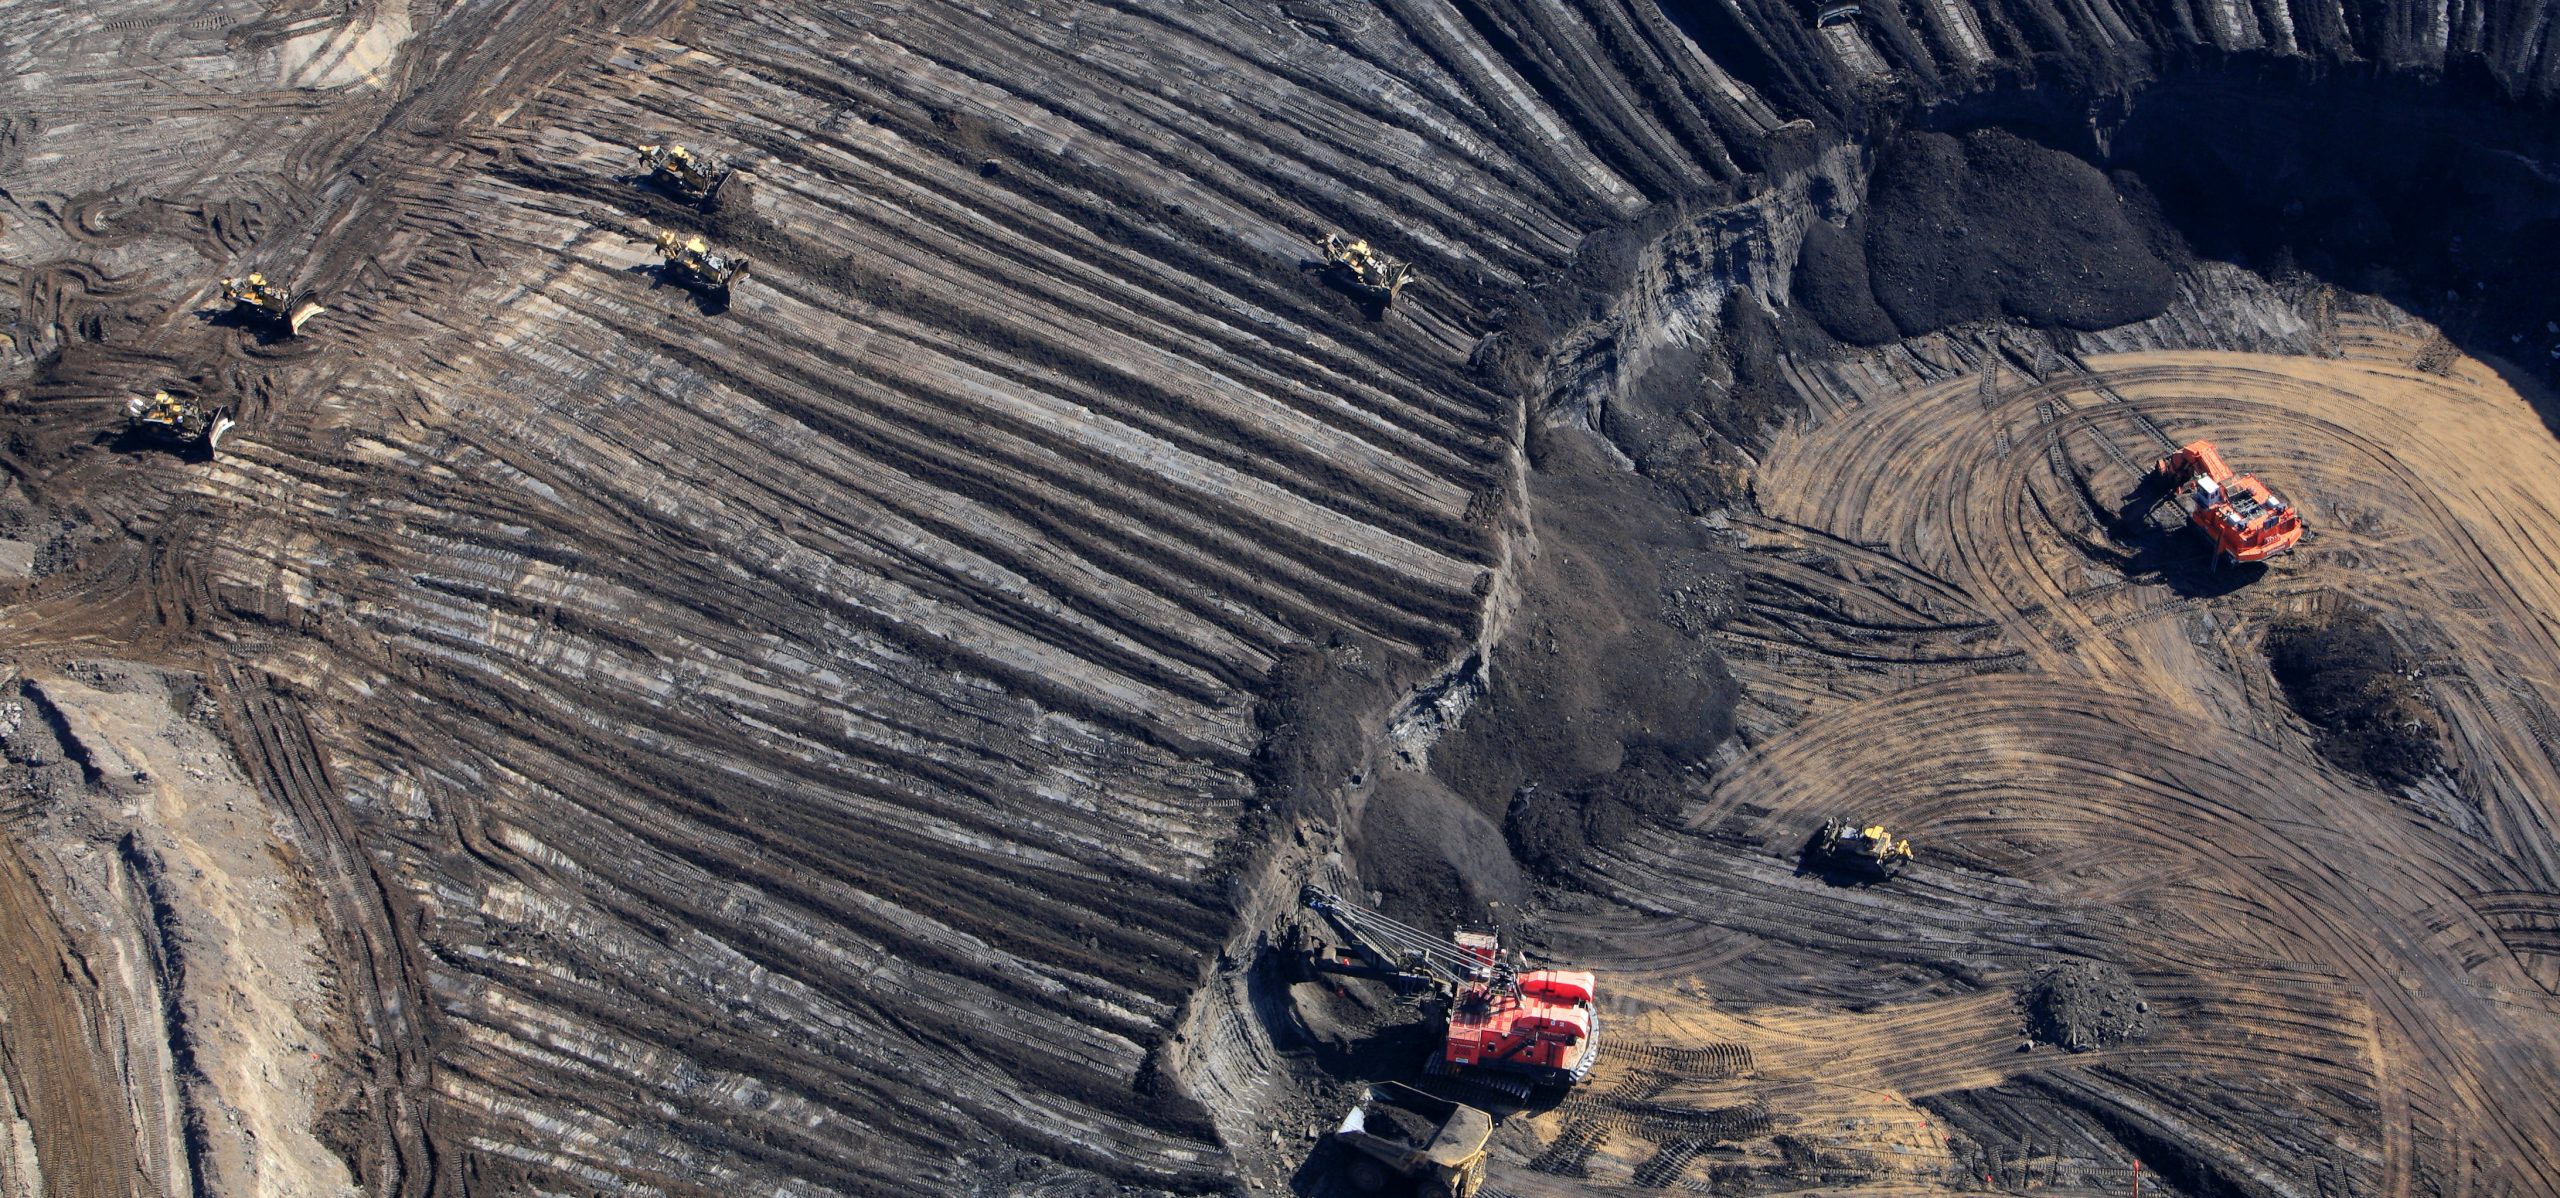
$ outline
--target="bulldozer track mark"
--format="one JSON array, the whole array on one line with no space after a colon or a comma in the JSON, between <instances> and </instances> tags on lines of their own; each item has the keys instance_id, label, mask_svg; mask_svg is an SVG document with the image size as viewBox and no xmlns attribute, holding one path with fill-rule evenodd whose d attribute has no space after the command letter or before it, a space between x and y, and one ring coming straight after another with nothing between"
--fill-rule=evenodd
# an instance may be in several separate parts
<instances>
[{"instance_id":1,"label":"bulldozer track mark","mask_svg":"<svg viewBox=\"0 0 2560 1198\"><path fill-rule=\"evenodd\" d=\"M30 404L12 473L88 503L109 534L10 616L28 652L146 651L208 662L242 762L307 852L357 1044L349 1143L368 1193L989 1189L950 1145L1008 1143L1148 1189L1209 1190L1268 1129L1223 1109L1216 1129L1133 1095L1234 916L1225 867L1256 821L1253 700L1277 656L1330 628L1419 657L1479 633L1472 580L1502 560L1521 406L1465 362L1504 304L1649 204L1762 172L1769 103L1720 75L1650 6L1292 5L1325 45L1251 5L308 4L230 28L251 74L227 78L214 46L134 67L75 43L105 20L126 58L212 21L112 0L39 32L82 55L28 72L30 115L0 133L13 192L220 196L195 217L83 204L57 238L96 259L17 271L24 340L105 346L99 381L164 367L242 397L241 453L209 466L94 452L75 404ZM2090 593L2101 564L2059 550L2069 375L2016 333L1893 363L1934 383L1904 398L1789 360L1816 416L1782 431L1755 537L1795 542L1754 593L1755 700L1788 710L1735 744L1704 821L1756 846L1648 827L1605 859L1634 922L1616 950L1671 977L1713 960L1743 1003L1895 1009L1951 947L2014 972L2055 951L2127 958L2198 1034L2054 1069L2099 1078L2098 1097L2250 1137L2287 1099L2251 1079L2301 1077L2300 1106L2339 1118L2359 1189L2550 1192L2547 1038L2501 1020L2523 990L2503 957L2451 972L2389 921L2403 893L2521 892L2541 767L2465 773L2503 852L2426 840L2212 690L2174 711L2153 676L2211 682L2220 650L2151 626L2158 595ZM2386 569L2334 581L2398 603L2487 556L2510 575L2456 631L2484 686L2553 676L2515 630L2548 611L2526 532L2443 533L2477 506L2404 502L2411 479L2372 469L2397 522L2355 542ZM1833 891L1786 878L1765 848L1850 795L1922 821L1928 862L1896 887ZM758 273L719 311L650 285L609 228L648 221L755 245ZM205 253L328 289L335 311L290 343L197 323ZM1291 272L1293 243L1320 223L1413 255L1424 282L1382 321ZM2099 374L2183 426L2273 431L2318 396L2206 405L2221 368L2101 359ZM628 186L627 142L682 133L747 163L735 209L678 215ZM278 87L289 39L399 11L419 28L344 88ZM2295 469L2386 461L2401 428L2369 414L2308 427ZM1626 1137L1661 1136L1649 1176L1703 1135L1645 1084L1600 1107ZM159 152L100 165L32 123L168 130ZM2472 708L2454 714L2502 754L2547 731ZM2101 405L2081 422L2103 438L2162 437L2148 415ZM1954 1051L1913 1075L1965 1086L2006 1069ZM2272 604L2273 587L2200 601L2243 626ZM1858 961L1855 972L1737 964L1761 952ZM1884 465L1817 436L1886 428ZM1680 74L1657 91L1626 88L1619 68L1657 62ZM1262 1043L1222 1033L1200 1047L1260 1066ZM2539 935L2533 912L2463 916ZM1578 1173L1614 1125L1585 1121ZM1889 421L1919 402L1935 435Z\"/></svg>"},{"instance_id":2,"label":"bulldozer track mark","mask_svg":"<svg viewBox=\"0 0 2560 1198\"><path fill-rule=\"evenodd\" d=\"M1685 1137L1702 1138L1710 1143L1753 1138L1766 1133L1772 1122L1769 1112L1758 1102L1727 1108L1699 1109L1658 1102L1649 1094L1636 1098L1570 1096L1555 1109L1569 1131L1577 1126L1593 1126L1658 1142Z\"/></svg>"},{"instance_id":3,"label":"bulldozer track mark","mask_svg":"<svg viewBox=\"0 0 2560 1198\"><path fill-rule=\"evenodd\" d=\"M1713 1146L1713 1141L1689 1138L1671 1140L1660 1145L1654 1153L1635 1168L1632 1182L1637 1188L1656 1189L1669 1189L1678 1181L1697 1157Z\"/></svg>"},{"instance_id":4,"label":"bulldozer track mark","mask_svg":"<svg viewBox=\"0 0 2560 1198\"><path fill-rule=\"evenodd\" d=\"M102 1001L107 995L79 984L87 972L78 948L46 903L14 836L0 834L0 933L11 947L0 967L0 1003L6 1003L9 1035L0 1045L0 1061L24 1147L42 1171L46 1193L82 1198L117 1198L143 1180L136 1152L133 1106L123 1091L114 1050L99 1041L114 1031ZM11 1174L26 1179L12 1160Z\"/></svg>"},{"instance_id":5,"label":"bulldozer track mark","mask_svg":"<svg viewBox=\"0 0 2560 1198\"><path fill-rule=\"evenodd\" d=\"M2163 455L2176 452L2181 444L2170 436L2136 405L2130 401L2101 374L2091 369L2087 362L2074 352L2064 356L2076 375L2075 381L2084 384L2109 404L2119 407L2151 438Z\"/></svg>"},{"instance_id":6,"label":"bulldozer track mark","mask_svg":"<svg viewBox=\"0 0 2560 1198\"><path fill-rule=\"evenodd\" d=\"M1587 1177L1589 1160L1610 1137L1614 1129L1594 1119L1579 1116L1569 1118L1554 1140L1526 1163L1529 1169L1558 1176Z\"/></svg>"},{"instance_id":7,"label":"bulldozer track mark","mask_svg":"<svg viewBox=\"0 0 2560 1198\"><path fill-rule=\"evenodd\" d=\"M301 829L305 855L331 917L325 929L337 962L358 972L358 983L340 992L365 1043L362 1100L369 1105L371 1139L359 1149L365 1173L388 1193L424 1195L436 1185L436 1162L426 1139L427 1112L421 1108L431 1069L422 1019L430 1008L418 952L393 919L386 889L367 857L306 718L277 698L265 683L228 664L217 675L226 719L250 777Z\"/></svg>"},{"instance_id":8,"label":"bulldozer track mark","mask_svg":"<svg viewBox=\"0 0 2560 1198\"><path fill-rule=\"evenodd\" d=\"M1610 1051L1612 1056L1629 1063L1632 1071L1622 1084L1644 1077L1659 1076L1671 1082L1719 1080L1747 1075L1753 1070L1752 1055L1747 1045L1719 1044L1695 1047L1679 1047L1645 1044L1623 1045L1612 1044Z\"/></svg>"}]
</instances>

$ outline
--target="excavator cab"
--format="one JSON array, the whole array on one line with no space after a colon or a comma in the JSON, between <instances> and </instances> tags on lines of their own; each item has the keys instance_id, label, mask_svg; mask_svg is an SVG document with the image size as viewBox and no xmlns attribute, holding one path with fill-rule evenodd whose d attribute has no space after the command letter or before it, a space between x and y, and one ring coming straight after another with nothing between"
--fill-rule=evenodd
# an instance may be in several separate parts
<instances>
[{"instance_id":1,"label":"excavator cab","mask_svg":"<svg viewBox=\"0 0 2560 1198\"><path fill-rule=\"evenodd\" d=\"M228 407L208 407L174 397L164 390L156 392L148 399L135 395L126 402L125 411L129 430L156 439L182 446L203 445L209 455L218 450L220 438L236 423Z\"/></svg>"},{"instance_id":2,"label":"excavator cab","mask_svg":"<svg viewBox=\"0 0 2560 1198\"><path fill-rule=\"evenodd\" d=\"M1463 1072L1494 1088L1515 1091L1524 1098L1534 1086L1571 1087L1587 1080L1598 1060L1596 978L1588 971L1522 968L1515 954L1505 955L1494 932L1469 930L1443 939L1310 885L1302 891L1301 901L1344 939L1340 947L1318 946L1306 963L1316 973L1381 980L1406 993L1433 993L1445 1017L1441 1045L1423 1066L1428 1073Z\"/></svg>"},{"instance_id":3,"label":"excavator cab","mask_svg":"<svg viewBox=\"0 0 2560 1198\"><path fill-rule=\"evenodd\" d=\"M1815 837L1806 855L1809 863L1828 870L1842 870L1879 878L1892 877L1915 857L1908 838L1896 839L1882 824L1864 824L1848 818L1833 818L1826 821Z\"/></svg>"},{"instance_id":4,"label":"excavator cab","mask_svg":"<svg viewBox=\"0 0 2560 1198\"><path fill-rule=\"evenodd\" d=\"M711 251L704 239L698 236L683 237L671 230L659 232L655 245L662 258L661 273L697 291L725 293L733 281L748 274L750 263L746 257L719 254Z\"/></svg>"},{"instance_id":5,"label":"excavator cab","mask_svg":"<svg viewBox=\"0 0 2560 1198\"><path fill-rule=\"evenodd\" d=\"M2230 468L2211 441L2197 441L2156 462L2154 477L2165 483L2192 523L2214 544L2216 565L2261 562L2296 548L2306 531L2299 512L2253 475L2239 475Z\"/></svg>"},{"instance_id":6,"label":"excavator cab","mask_svg":"<svg viewBox=\"0 0 2560 1198\"><path fill-rule=\"evenodd\" d=\"M688 201L700 203L710 200L732 172L718 163L696 156L680 144L635 146L648 181Z\"/></svg>"},{"instance_id":7,"label":"excavator cab","mask_svg":"<svg viewBox=\"0 0 2560 1198\"><path fill-rule=\"evenodd\" d=\"M262 274L253 272L245 276L222 279L223 298L237 314L255 323L279 330L286 335L297 335L306 320L327 310L304 293L270 283Z\"/></svg>"},{"instance_id":8,"label":"excavator cab","mask_svg":"<svg viewBox=\"0 0 2560 1198\"><path fill-rule=\"evenodd\" d=\"M1401 291L1415 276L1407 263L1375 250L1364 240L1347 239L1338 234L1329 233L1313 239L1323 258L1327 276L1381 308L1389 307L1400 297Z\"/></svg>"}]
</instances>

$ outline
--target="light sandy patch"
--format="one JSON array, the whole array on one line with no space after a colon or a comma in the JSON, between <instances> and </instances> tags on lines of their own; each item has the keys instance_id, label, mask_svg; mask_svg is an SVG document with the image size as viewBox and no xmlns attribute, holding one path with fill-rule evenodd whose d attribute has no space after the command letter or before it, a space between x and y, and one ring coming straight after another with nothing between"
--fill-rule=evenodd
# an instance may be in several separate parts
<instances>
[{"instance_id":1,"label":"light sandy patch","mask_svg":"<svg viewBox=\"0 0 2560 1198\"><path fill-rule=\"evenodd\" d=\"M345 24L296 36L278 48L282 86L327 90L359 86L382 86L382 74L412 33L408 0L375 0L362 6Z\"/></svg>"},{"instance_id":2,"label":"light sandy patch","mask_svg":"<svg viewBox=\"0 0 2560 1198\"><path fill-rule=\"evenodd\" d=\"M178 1079L205 1125L203 1175L213 1192L261 1196L350 1195L358 1193L345 1164L313 1135L316 1099L327 1079L328 1021L335 1008L334 982L304 888L292 875L288 830L236 769L216 734L174 710L165 685L146 669L95 665L76 667L86 678L43 673L28 680L96 771L97 786L124 804L116 815L130 830L133 847L119 854L137 867L177 989L171 1038L183 1037L198 1076Z\"/></svg>"}]
</instances>

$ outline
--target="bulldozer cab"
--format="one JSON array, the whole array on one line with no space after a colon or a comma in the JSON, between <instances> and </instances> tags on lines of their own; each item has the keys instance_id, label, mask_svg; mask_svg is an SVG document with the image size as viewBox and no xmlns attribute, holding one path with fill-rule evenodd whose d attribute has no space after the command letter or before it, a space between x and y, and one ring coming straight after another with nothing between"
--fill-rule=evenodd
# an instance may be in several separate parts
<instances>
[{"instance_id":1,"label":"bulldozer cab","mask_svg":"<svg viewBox=\"0 0 2560 1198\"><path fill-rule=\"evenodd\" d=\"M1807 857L1811 862L1830 867L1845 867L1864 873L1889 876L1915 857L1909 839L1896 839L1883 824L1869 824L1846 818L1835 818L1826 821L1815 837Z\"/></svg>"},{"instance_id":2,"label":"bulldozer cab","mask_svg":"<svg viewBox=\"0 0 2560 1198\"><path fill-rule=\"evenodd\" d=\"M327 310L308 296L270 282L261 273L252 272L244 276L220 280L224 301L243 317L278 329L287 335L297 335L307 320Z\"/></svg>"},{"instance_id":3,"label":"bulldozer cab","mask_svg":"<svg viewBox=\"0 0 2560 1198\"><path fill-rule=\"evenodd\" d=\"M156 439L182 445L200 444L210 453L218 450L221 437L236 424L228 407L210 407L174 397L163 389L147 399L137 395L128 399L124 407L128 429Z\"/></svg>"},{"instance_id":4,"label":"bulldozer cab","mask_svg":"<svg viewBox=\"0 0 2560 1198\"><path fill-rule=\"evenodd\" d=\"M685 285L703 291L725 291L733 281L749 272L749 260L741 256L724 255L713 252L701 236L684 237L671 230L659 232L655 245L660 255L664 272Z\"/></svg>"},{"instance_id":5,"label":"bulldozer cab","mask_svg":"<svg viewBox=\"0 0 2560 1198\"><path fill-rule=\"evenodd\" d=\"M1402 290L1415 276L1409 265L1400 260L1375 250L1363 239L1348 239L1338 234L1328 233L1312 239L1323 256L1327 274L1381 306L1391 306L1400 296Z\"/></svg>"},{"instance_id":6,"label":"bulldozer cab","mask_svg":"<svg viewBox=\"0 0 2560 1198\"><path fill-rule=\"evenodd\" d=\"M699 202L709 199L727 179L730 171L695 155L682 145L659 144L634 146L648 180L688 200Z\"/></svg>"}]
</instances>

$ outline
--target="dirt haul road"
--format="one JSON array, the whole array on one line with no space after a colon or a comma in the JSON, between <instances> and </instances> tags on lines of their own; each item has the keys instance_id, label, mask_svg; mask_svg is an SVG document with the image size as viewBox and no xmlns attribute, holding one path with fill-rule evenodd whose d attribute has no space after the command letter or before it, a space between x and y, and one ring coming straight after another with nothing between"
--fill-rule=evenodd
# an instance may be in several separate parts
<instances>
[{"instance_id":1,"label":"dirt haul road","mask_svg":"<svg viewBox=\"0 0 2560 1198\"><path fill-rule=\"evenodd\" d=\"M2338 357L2140 351L2075 360L2006 342L1930 385L1876 391L1781 436L1758 478L1759 517L1737 520L1756 602L1724 635L1756 710L1757 744L1715 776L1680 828L1644 834L1596 866L1623 913L1591 912L1634 950L1585 960L1620 983L1623 1029L1654 1044L1730 1044L1756 1053L1756 1074L1690 1095L1689 1106L1757 1104L1793 1142L1749 1141L1724 1167L1789 1163L1874 1179L2122 1188L2146 1144L2155 1182L2250 1193L2548 1192L2560 1184L2560 1114L2547 1083L2560 1057L2552 717L2542 698L2560 681L2560 454L2533 411L2477 360L2424 371L2427 331L2349 318ZM2369 610L2411 653L2447 744L2448 773L2395 789L2326 765L2271 680L2262 643L2274 626L2347 603ZM2119 532L2114 505L2167 443L2207 436L2302 507L2313 539L2265 572L2210 572L2200 536ZM2082 1055L2021 1046L2015 1003L1974 1001L1977 987L2029 989L2031 971L2063 954L2123 963L2160 1026L2155 1036ZM1841 812L1917 837L1921 862L1891 883L1862 889L1790 875L1806 831ZM1569 1171L1639 1181L1677 1136L1620 1134ZM2055 1103L2103 1118L2105 1136L2050 1118L2017 1120L2013 1108ZM1576 1128L1569 1112L1542 1120L1549 1147Z\"/></svg>"}]
</instances>

